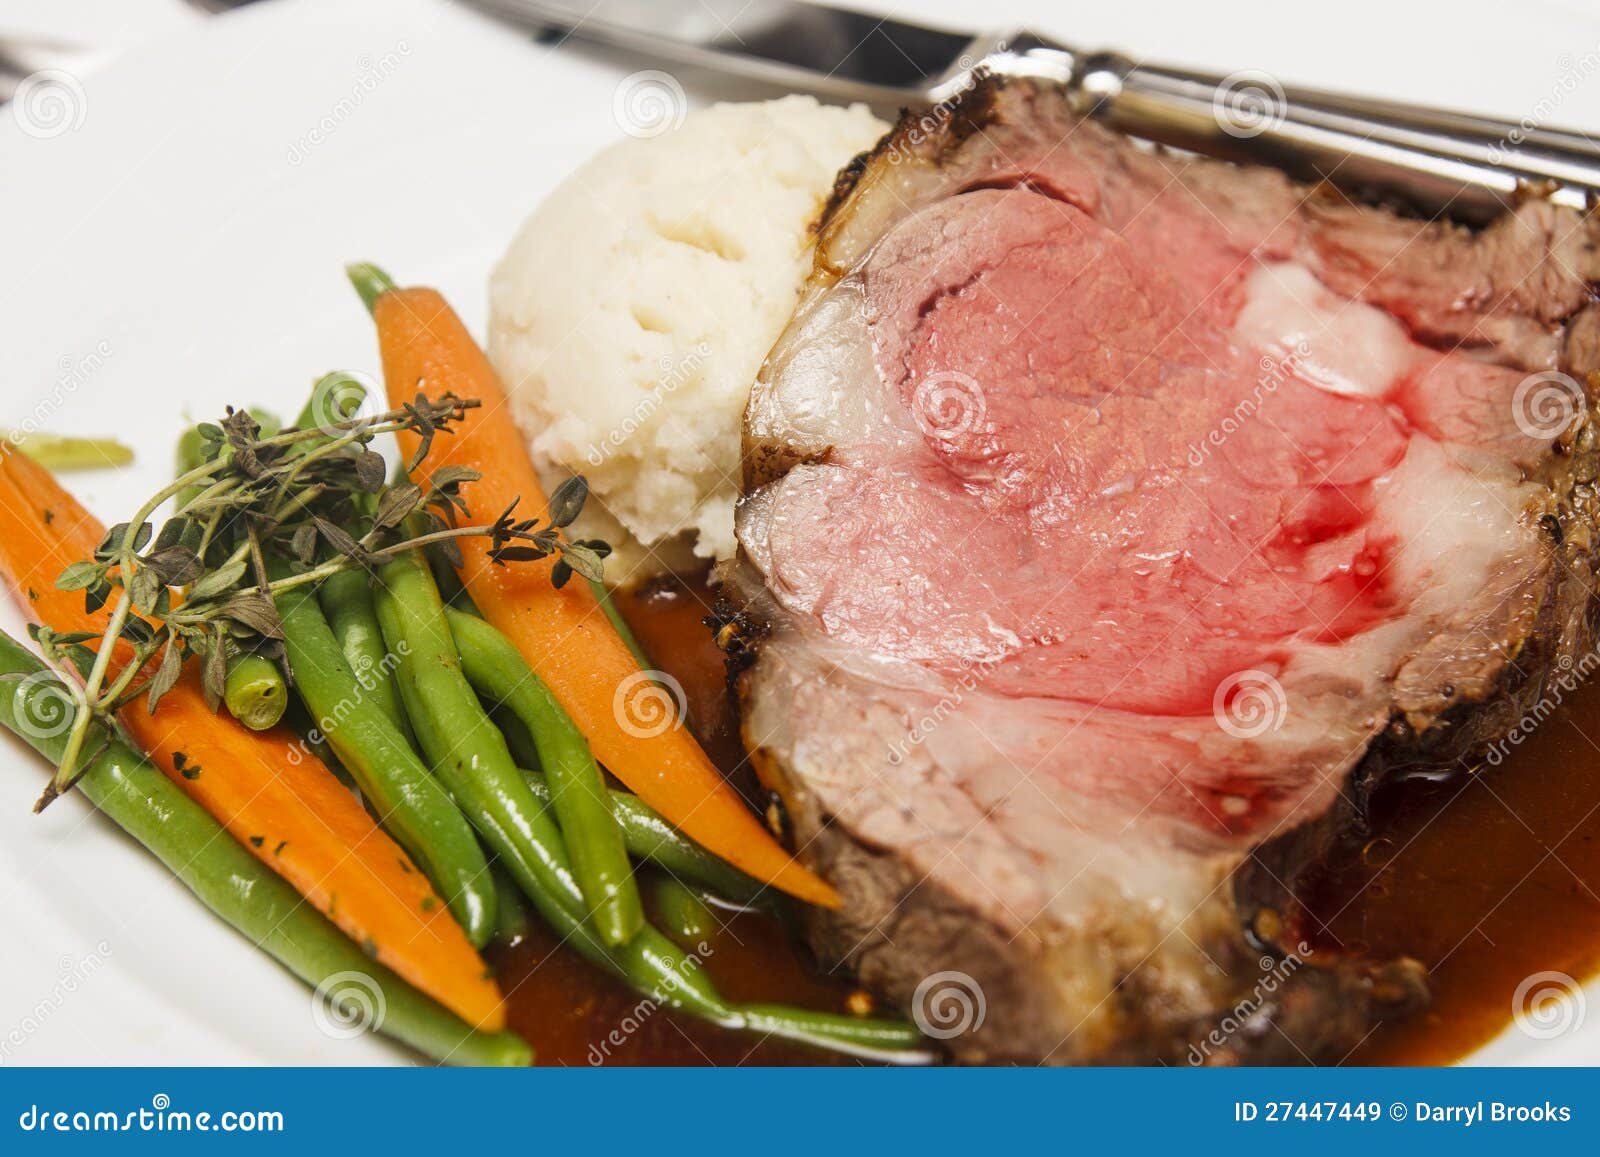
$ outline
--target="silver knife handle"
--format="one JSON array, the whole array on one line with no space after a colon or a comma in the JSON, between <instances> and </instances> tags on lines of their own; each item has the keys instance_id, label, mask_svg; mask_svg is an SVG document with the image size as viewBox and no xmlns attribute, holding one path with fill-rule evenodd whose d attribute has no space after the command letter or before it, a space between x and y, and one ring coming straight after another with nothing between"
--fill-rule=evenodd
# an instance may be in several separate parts
<instances>
[{"instance_id":1,"label":"silver knife handle","mask_svg":"<svg viewBox=\"0 0 1600 1157\"><path fill-rule=\"evenodd\" d=\"M1573 208L1587 209L1600 187L1600 149L1578 132L1524 127L1509 121L1285 87L1263 72L1241 72L1223 76L1135 63L1115 53L1081 55L1039 43L1017 55L1061 66L1064 57L1070 60L1070 89L1080 110L1124 132L1172 146L1243 162L1273 164L1304 180L1328 182L1366 194L1376 193L1404 200L1421 211L1477 220L1490 219L1531 188Z\"/></svg>"}]
</instances>

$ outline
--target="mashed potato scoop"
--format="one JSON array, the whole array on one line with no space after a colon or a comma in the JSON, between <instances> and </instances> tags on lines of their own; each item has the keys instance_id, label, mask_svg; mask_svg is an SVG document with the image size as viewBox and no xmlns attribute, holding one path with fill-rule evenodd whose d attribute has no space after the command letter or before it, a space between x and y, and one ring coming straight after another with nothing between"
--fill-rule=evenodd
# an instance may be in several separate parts
<instances>
[{"instance_id":1,"label":"mashed potato scoop","mask_svg":"<svg viewBox=\"0 0 1600 1157\"><path fill-rule=\"evenodd\" d=\"M829 107L801 95L769 102L718 105L690 114L678 128L656 137L619 141L576 170L528 218L492 276L489 348L541 470L556 478L578 471L588 476L592 496L579 532L607 537L618 551L607 566L609 581L622 586L665 571L691 570L734 553L733 508L739 493L740 423L747 395L766 354L789 319L811 262L812 224L842 166L875 143L889 127L862 106Z\"/></svg>"}]
</instances>

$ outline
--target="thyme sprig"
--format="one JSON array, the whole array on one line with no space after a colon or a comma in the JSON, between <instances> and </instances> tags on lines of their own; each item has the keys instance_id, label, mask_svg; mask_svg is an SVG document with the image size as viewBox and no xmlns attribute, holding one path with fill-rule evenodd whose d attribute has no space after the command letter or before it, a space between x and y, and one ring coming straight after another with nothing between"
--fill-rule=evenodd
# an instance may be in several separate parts
<instances>
[{"instance_id":1,"label":"thyme sprig","mask_svg":"<svg viewBox=\"0 0 1600 1157\"><path fill-rule=\"evenodd\" d=\"M559 588L575 573L598 581L610 547L602 540L570 540L565 531L581 511L588 493L583 476L571 477L551 494L549 522L515 518L516 501L490 524L474 524L460 488L481 476L468 468L445 466L431 472L425 487L403 478L386 484L386 462L370 445L378 435L409 431L420 443L403 473L414 473L440 435L448 435L478 401L447 395L435 401L419 394L413 402L371 417L348 416L327 424L297 426L266 436L249 411L230 409L220 421L196 427L204 443L201 464L185 471L107 533L91 558L66 566L55 583L60 589L83 592L88 612L112 607L103 633L33 630L43 656L64 678L74 716L61 761L34 809L39 812L74 783L96 755L84 749L95 722L103 722L143 695L152 714L191 657L201 663L203 691L214 711L220 705L229 659L246 650L284 661L274 595L356 566L373 571L406 550L435 547L459 567L461 538L486 538L488 558L496 565L555 557L550 580ZM171 499L175 512L156 529L155 513Z\"/></svg>"}]
</instances>

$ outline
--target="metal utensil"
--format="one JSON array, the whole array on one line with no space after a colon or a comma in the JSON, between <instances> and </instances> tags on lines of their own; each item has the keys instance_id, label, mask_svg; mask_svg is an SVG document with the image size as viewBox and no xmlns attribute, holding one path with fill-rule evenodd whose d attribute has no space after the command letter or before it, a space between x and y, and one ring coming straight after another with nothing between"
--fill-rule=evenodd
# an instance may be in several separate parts
<instances>
[{"instance_id":1,"label":"metal utensil","mask_svg":"<svg viewBox=\"0 0 1600 1157\"><path fill-rule=\"evenodd\" d=\"M1545 127L1525 128L1510 121L1280 85L1266 73L1245 72L1224 76L1138 62L1116 53L1082 51L1025 32L985 35L948 31L795 0L468 0L475 6L521 25L546 29L684 64L700 66L844 99L894 105L936 103L962 89L979 63L1000 73L1048 78L1065 86L1079 111L1137 137L1226 159L1276 165L1300 178L1403 199L1423 211L1477 221L1495 216L1532 186L1558 203L1586 209L1600 189L1600 147L1582 132Z\"/></svg>"},{"instance_id":2,"label":"metal utensil","mask_svg":"<svg viewBox=\"0 0 1600 1157\"><path fill-rule=\"evenodd\" d=\"M14 98L19 88L31 77L62 73L78 78L106 64L118 54L115 50L95 48L85 45L29 36L0 34L0 106ZM242 7L258 0L187 0L191 6L211 14L218 14Z\"/></svg>"},{"instance_id":3,"label":"metal utensil","mask_svg":"<svg viewBox=\"0 0 1600 1157\"><path fill-rule=\"evenodd\" d=\"M77 75L96 68L110 58L111 54L80 45L28 37L0 35L0 105L11 100L23 83L31 77L62 72Z\"/></svg>"}]
</instances>

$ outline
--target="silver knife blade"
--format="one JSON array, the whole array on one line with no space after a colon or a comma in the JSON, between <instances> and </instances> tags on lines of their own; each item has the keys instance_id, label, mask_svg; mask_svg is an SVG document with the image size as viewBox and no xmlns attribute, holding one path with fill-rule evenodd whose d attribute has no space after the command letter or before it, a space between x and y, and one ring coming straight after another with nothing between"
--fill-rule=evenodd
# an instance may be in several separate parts
<instances>
[{"instance_id":1,"label":"silver knife blade","mask_svg":"<svg viewBox=\"0 0 1600 1157\"><path fill-rule=\"evenodd\" d=\"M515 23L555 29L575 36L658 57L848 99L894 104L922 99L961 75L1005 41L1005 36L943 30L823 5L770 0L468 0L473 6Z\"/></svg>"},{"instance_id":2,"label":"silver knife blade","mask_svg":"<svg viewBox=\"0 0 1600 1157\"><path fill-rule=\"evenodd\" d=\"M0 34L0 104L4 104L15 96L21 85L31 77L63 72L78 77L108 62L115 54L109 51L97 50L79 44Z\"/></svg>"},{"instance_id":3,"label":"silver knife blade","mask_svg":"<svg viewBox=\"0 0 1600 1157\"><path fill-rule=\"evenodd\" d=\"M1335 181L1361 196L1381 194L1470 221L1489 220L1530 190L1581 210L1600 198L1600 146L1583 134L1541 126L1536 133L1494 118L1290 88L1267 76L1262 121L1241 134L1219 106L1247 73L1224 76L1141 62L1113 52L1084 52L1023 32L980 37L794 0L518 0L467 0L518 23L563 29L572 35L652 57L878 105L940 103L967 85L972 67L980 62L1002 75L1043 77L1061 85L1074 109L1124 132L1173 147L1248 163L1273 163L1305 181Z\"/></svg>"}]
</instances>

